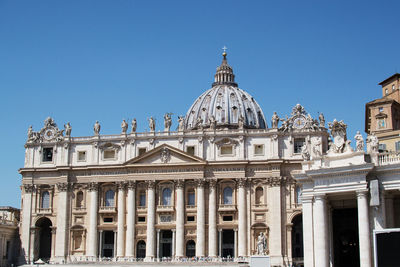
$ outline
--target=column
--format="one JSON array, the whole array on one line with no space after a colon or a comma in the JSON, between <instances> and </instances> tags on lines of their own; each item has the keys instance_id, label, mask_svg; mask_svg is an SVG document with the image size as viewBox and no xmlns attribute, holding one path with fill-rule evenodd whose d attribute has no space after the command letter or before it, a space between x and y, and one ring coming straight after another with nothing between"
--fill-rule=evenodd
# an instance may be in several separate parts
<instances>
[{"instance_id":1,"label":"column","mask_svg":"<svg viewBox=\"0 0 400 267\"><path fill-rule=\"evenodd\" d=\"M234 229L234 258L237 258L238 256L238 229Z\"/></svg>"},{"instance_id":2,"label":"column","mask_svg":"<svg viewBox=\"0 0 400 267\"><path fill-rule=\"evenodd\" d=\"M116 256L117 246L118 238L117 231L114 230L113 233L114 231L114 240L113 255L115 259Z\"/></svg>"},{"instance_id":3,"label":"column","mask_svg":"<svg viewBox=\"0 0 400 267\"><path fill-rule=\"evenodd\" d=\"M209 220L208 225L209 223L208 236L208 256L211 257L217 257L217 199L216 188L217 180L211 180L209 183Z\"/></svg>"},{"instance_id":4,"label":"column","mask_svg":"<svg viewBox=\"0 0 400 267\"><path fill-rule=\"evenodd\" d=\"M125 253L127 257L134 257L134 253L135 231L135 219L136 203L136 199L135 194L136 184L134 181L130 181L128 184L127 215L127 223L126 244L126 253Z\"/></svg>"},{"instance_id":5,"label":"column","mask_svg":"<svg viewBox=\"0 0 400 267\"><path fill-rule=\"evenodd\" d=\"M99 245L98 258L101 258L102 257L103 243L103 230L100 230L99 233Z\"/></svg>"},{"instance_id":6,"label":"column","mask_svg":"<svg viewBox=\"0 0 400 267\"><path fill-rule=\"evenodd\" d=\"M172 231L172 249L171 253L172 251L171 255L173 255L170 257L174 258L175 256L175 245L176 231L175 229L171 229Z\"/></svg>"},{"instance_id":7,"label":"column","mask_svg":"<svg viewBox=\"0 0 400 267\"><path fill-rule=\"evenodd\" d=\"M368 190L364 190L360 191L357 191L357 196L358 216L359 238L360 260L360 267L372 267L371 256L371 244L370 246L371 241L370 236L369 221L368 208L369 208L368 204L368 200L367 196Z\"/></svg>"},{"instance_id":8,"label":"column","mask_svg":"<svg viewBox=\"0 0 400 267\"><path fill-rule=\"evenodd\" d=\"M219 249L219 257L222 257L222 229L218 229L219 241L219 245L218 243Z\"/></svg>"},{"instance_id":9,"label":"column","mask_svg":"<svg viewBox=\"0 0 400 267\"><path fill-rule=\"evenodd\" d=\"M196 251L196 255L197 257L201 257L205 256L205 211L204 190L204 183L205 183L204 179L199 179L197 182L197 229L196 227L197 234Z\"/></svg>"},{"instance_id":10,"label":"column","mask_svg":"<svg viewBox=\"0 0 400 267\"><path fill-rule=\"evenodd\" d=\"M269 198L271 202L270 206L272 219L270 223L270 233L269 235L270 239L268 243L269 244L271 260L271 266L276 265L283 265L282 248L282 216L281 205L282 207L281 200L282 202L281 195L281 177L273 177L271 182L271 186L269 192Z\"/></svg>"},{"instance_id":11,"label":"column","mask_svg":"<svg viewBox=\"0 0 400 267\"><path fill-rule=\"evenodd\" d=\"M147 230L146 251L146 261L151 261L154 259L155 247L155 243L154 245L155 239L155 182L153 181L148 181L147 184Z\"/></svg>"},{"instance_id":12,"label":"column","mask_svg":"<svg viewBox=\"0 0 400 267\"><path fill-rule=\"evenodd\" d=\"M314 210L315 222L315 229L314 227L315 234L314 236L315 238L314 242L315 246L315 266L320 267L329 267L329 252L328 245L327 226L328 228L327 219L326 196L321 194L315 196Z\"/></svg>"},{"instance_id":13,"label":"column","mask_svg":"<svg viewBox=\"0 0 400 267\"><path fill-rule=\"evenodd\" d=\"M176 208L176 251L175 256L179 258L180 257L184 257L184 235L185 231L184 226L185 206L184 187L184 180L177 180L175 183L175 187L177 199Z\"/></svg>"},{"instance_id":14,"label":"column","mask_svg":"<svg viewBox=\"0 0 400 267\"><path fill-rule=\"evenodd\" d=\"M393 196L391 195L387 195L386 202L386 224L387 228L394 228L394 215Z\"/></svg>"},{"instance_id":15,"label":"column","mask_svg":"<svg viewBox=\"0 0 400 267\"><path fill-rule=\"evenodd\" d=\"M117 234L117 246L116 257L124 257L125 255L125 239L124 241L125 235L125 188L126 184L122 182L118 183L117 182L118 190L118 213Z\"/></svg>"},{"instance_id":16,"label":"column","mask_svg":"<svg viewBox=\"0 0 400 267\"><path fill-rule=\"evenodd\" d=\"M246 200L246 183L247 185L246 179L242 178L237 180L238 190L238 253L235 253L237 257L242 257L247 256L247 223Z\"/></svg>"},{"instance_id":17,"label":"column","mask_svg":"<svg viewBox=\"0 0 400 267\"><path fill-rule=\"evenodd\" d=\"M68 195L69 183L58 183L57 186L58 191L57 214L57 218L56 222L57 226L56 233L56 240L55 257L57 262L64 262L67 254L67 248L68 220Z\"/></svg>"},{"instance_id":18,"label":"column","mask_svg":"<svg viewBox=\"0 0 400 267\"><path fill-rule=\"evenodd\" d=\"M159 261L160 257L160 229L157 229L157 240L156 244L157 258Z\"/></svg>"},{"instance_id":19,"label":"column","mask_svg":"<svg viewBox=\"0 0 400 267\"><path fill-rule=\"evenodd\" d=\"M88 187L90 198L90 205L89 216L90 214L89 223L88 233L87 248L87 256L95 258L97 253L97 235L98 235L97 231L98 221L97 223L98 207L98 184L96 183L89 183Z\"/></svg>"},{"instance_id":20,"label":"column","mask_svg":"<svg viewBox=\"0 0 400 267\"><path fill-rule=\"evenodd\" d=\"M314 252L313 239L314 241L313 234L313 197L304 197L303 195L302 200L302 206L303 214L302 218L303 222L303 236L304 258L304 267L314 267Z\"/></svg>"},{"instance_id":21,"label":"column","mask_svg":"<svg viewBox=\"0 0 400 267\"><path fill-rule=\"evenodd\" d=\"M55 256L55 252L56 236L56 229L58 228L54 227L50 227L51 231L51 257L53 260Z\"/></svg>"},{"instance_id":22,"label":"column","mask_svg":"<svg viewBox=\"0 0 400 267\"><path fill-rule=\"evenodd\" d=\"M33 185L25 184L27 185L23 185L24 193L22 197L23 197L23 203L24 209L22 209L21 214L22 222L20 232L21 230L21 244L22 248L21 253L27 263L30 263L31 259L30 256L30 252L34 250L34 246L30 246L31 240L31 213L34 208L32 204L32 194L34 190L34 186Z\"/></svg>"}]
</instances>

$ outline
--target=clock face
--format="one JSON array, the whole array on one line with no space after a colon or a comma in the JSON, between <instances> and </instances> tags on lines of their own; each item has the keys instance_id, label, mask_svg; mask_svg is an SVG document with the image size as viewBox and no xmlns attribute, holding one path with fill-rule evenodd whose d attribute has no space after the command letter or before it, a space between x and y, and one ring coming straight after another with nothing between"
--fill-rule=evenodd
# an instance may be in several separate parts
<instances>
[{"instance_id":1,"label":"clock face","mask_svg":"<svg viewBox=\"0 0 400 267\"><path fill-rule=\"evenodd\" d=\"M302 129L305 125L305 118L301 116L302 117L296 117L298 118L294 119L293 123L293 127L297 129Z\"/></svg>"},{"instance_id":2,"label":"clock face","mask_svg":"<svg viewBox=\"0 0 400 267\"><path fill-rule=\"evenodd\" d=\"M51 140L54 136L54 130L52 129L47 129L44 133L44 138L47 140Z\"/></svg>"}]
</instances>

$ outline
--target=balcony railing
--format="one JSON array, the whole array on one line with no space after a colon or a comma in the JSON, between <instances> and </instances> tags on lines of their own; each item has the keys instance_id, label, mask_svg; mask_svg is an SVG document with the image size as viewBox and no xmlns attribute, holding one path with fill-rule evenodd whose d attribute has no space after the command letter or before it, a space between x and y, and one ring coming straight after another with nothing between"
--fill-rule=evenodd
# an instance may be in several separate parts
<instances>
[{"instance_id":1,"label":"balcony railing","mask_svg":"<svg viewBox=\"0 0 400 267\"><path fill-rule=\"evenodd\" d=\"M378 156L378 165L380 166L393 164L398 163L400 163L400 154L398 153L391 152L387 152L385 153L379 153Z\"/></svg>"},{"instance_id":2,"label":"balcony railing","mask_svg":"<svg viewBox=\"0 0 400 267\"><path fill-rule=\"evenodd\" d=\"M114 206L102 206L99 208L99 212L102 213L115 213L116 211L116 207Z\"/></svg>"},{"instance_id":3,"label":"balcony railing","mask_svg":"<svg viewBox=\"0 0 400 267\"><path fill-rule=\"evenodd\" d=\"M74 207L73 210L74 213L85 213L86 212L86 208L84 207Z\"/></svg>"},{"instance_id":4,"label":"balcony railing","mask_svg":"<svg viewBox=\"0 0 400 267\"><path fill-rule=\"evenodd\" d=\"M158 205L157 207L157 211L163 211L161 212L168 211L173 211L174 209L175 208L171 205Z\"/></svg>"},{"instance_id":5,"label":"balcony railing","mask_svg":"<svg viewBox=\"0 0 400 267\"><path fill-rule=\"evenodd\" d=\"M236 211L236 205L232 204L220 204L218 210L219 211Z\"/></svg>"},{"instance_id":6,"label":"balcony railing","mask_svg":"<svg viewBox=\"0 0 400 267\"><path fill-rule=\"evenodd\" d=\"M51 214L52 212L52 208L39 208L37 212L37 213L42 214Z\"/></svg>"}]
</instances>

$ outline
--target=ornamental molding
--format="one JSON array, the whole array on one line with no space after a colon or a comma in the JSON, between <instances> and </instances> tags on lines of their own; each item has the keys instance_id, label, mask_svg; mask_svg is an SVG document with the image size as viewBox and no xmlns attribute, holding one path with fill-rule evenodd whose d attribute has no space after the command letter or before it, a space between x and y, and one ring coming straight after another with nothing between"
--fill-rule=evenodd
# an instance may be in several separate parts
<instances>
[{"instance_id":1,"label":"ornamental molding","mask_svg":"<svg viewBox=\"0 0 400 267\"><path fill-rule=\"evenodd\" d=\"M40 131L36 132L34 132L32 126L29 127L27 135L28 135L26 144L44 143L55 142L60 142L64 140L64 130L59 130L56 123L54 121L51 117L49 117L44 121L44 125ZM71 132L71 128L69 124L69 122L66 127L66 132L68 135L67 137L69 138Z\"/></svg>"},{"instance_id":2,"label":"ornamental molding","mask_svg":"<svg viewBox=\"0 0 400 267\"><path fill-rule=\"evenodd\" d=\"M223 138L219 140L214 143L218 146L216 147L220 147L224 145L231 145L236 146L240 143L239 142L231 138Z\"/></svg>"},{"instance_id":3,"label":"ornamental molding","mask_svg":"<svg viewBox=\"0 0 400 267\"><path fill-rule=\"evenodd\" d=\"M102 144L98 146L99 149L103 151L106 150L112 150L119 151L120 148L121 150L121 146L118 145L113 143L108 142L103 144Z\"/></svg>"},{"instance_id":4,"label":"ornamental molding","mask_svg":"<svg viewBox=\"0 0 400 267\"><path fill-rule=\"evenodd\" d=\"M168 163L170 161L171 157L170 150L168 148L164 147L163 149L162 147L160 154L160 158L163 163Z\"/></svg>"},{"instance_id":5,"label":"ornamental molding","mask_svg":"<svg viewBox=\"0 0 400 267\"><path fill-rule=\"evenodd\" d=\"M25 184L23 185L25 193L31 193L35 191L35 186L31 184Z\"/></svg>"},{"instance_id":6,"label":"ornamental molding","mask_svg":"<svg viewBox=\"0 0 400 267\"><path fill-rule=\"evenodd\" d=\"M128 189L136 189L137 185L136 181L128 181L127 186Z\"/></svg>"}]
</instances>

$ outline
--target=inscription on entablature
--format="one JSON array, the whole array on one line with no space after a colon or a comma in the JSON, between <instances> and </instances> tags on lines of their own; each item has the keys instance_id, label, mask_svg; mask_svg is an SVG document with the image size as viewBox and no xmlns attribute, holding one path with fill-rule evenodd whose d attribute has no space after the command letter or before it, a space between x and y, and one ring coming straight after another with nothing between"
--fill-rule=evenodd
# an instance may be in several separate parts
<instances>
[{"instance_id":1,"label":"inscription on entablature","mask_svg":"<svg viewBox=\"0 0 400 267\"><path fill-rule=\"evenodd\" d=\"M314 186L325 186L341 184L348 183L355 183L360 181L351 177L338 177L336 178L328 178L315 180L314 184L316 185Z\"/></svg>"}]
</instances>

